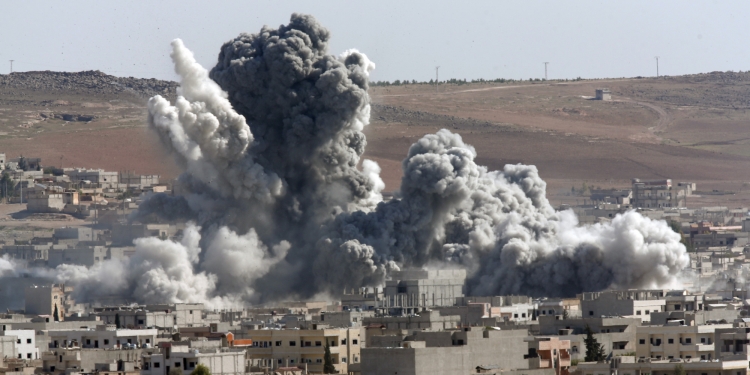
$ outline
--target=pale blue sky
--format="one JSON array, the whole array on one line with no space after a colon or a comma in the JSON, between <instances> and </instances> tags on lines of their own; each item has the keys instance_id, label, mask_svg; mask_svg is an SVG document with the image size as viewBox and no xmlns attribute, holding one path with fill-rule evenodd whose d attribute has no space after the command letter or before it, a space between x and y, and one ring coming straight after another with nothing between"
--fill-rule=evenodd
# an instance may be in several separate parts
<instances>
[{"instance_id":1,"label":"pale blue sky","mask_svg":"<svg viewBox=\"0 0 750 375\"><path fill-rule=\"evenodd\" d=\"M0 73L8 74L10 59L14 59L14 71L51 70L75 71L97 69L113 75L175 79L168 54L169 41L181 37L205 67L214 66L221 44L242 32L257 32L263 24L275 26L288 22L291 12L311 13L332 31L331 52L337 54L348 48L357 48L368 55L377 65L372 80L418 79L427 80L434 77L434 66L441 65L440 78L540 78L544 76L543 61L549 61L549 78L655 76L655 56L660 55L660 71L664 76L720 70L750 70L750 49L747 44L750 27L750 1L745 1L404 1L116 1L18 1L2 0L0 10Z\"/></svg>"}]
</instances>

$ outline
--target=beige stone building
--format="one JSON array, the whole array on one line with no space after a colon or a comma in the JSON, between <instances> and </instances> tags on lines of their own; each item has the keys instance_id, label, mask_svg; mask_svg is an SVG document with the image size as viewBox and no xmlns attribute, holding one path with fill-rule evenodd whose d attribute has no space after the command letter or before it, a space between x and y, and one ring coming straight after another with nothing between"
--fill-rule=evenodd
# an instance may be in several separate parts
<instances>
[{"instance_id":1,"label":"beige stone building","mask_svg":"<svg viewBox=\"0 0 750 375\"><path fill-rule=\"evenodd\" d=\"M700 360L712 360L716 358L715 349L715 330L733 328L733 324L719 324L695 326L670 325L662 326L642 326L636 328L636 357L640 359L677 359Z\"/></svg>"},{"instance_id":2,"label":"beige stone building","mask_svg":"<svg viewBox=\"0 0 750 375\"><path fill-rule=\"evenodd\" d=\"M359 363L361 353L360 349L365 338L362 328L328 328L322 325L314 325L314 329L267 329L247 330L236 335L235 339L252 339L253 345L247 348L247 355L252 371L259 371L265 368L272 369L283 367L307 366L308 371L322 373L324 362L324 351L327 342L329 346L333 363L339 373L347 373L349 364Z\"/></svg>"},{"instance_id":3,"label":"beige stone building","mask_svg":"<svg viewBox=\"0 0 750 375\"><path fill-rule=\"evenodd\" d=\"M65 315L65 290L63 285L46 285L42 286L32 286L25 289L25 314L46 315L52 316L57 307L58 313L58 319L63 322Z\"/></svg>"}]
</instances>

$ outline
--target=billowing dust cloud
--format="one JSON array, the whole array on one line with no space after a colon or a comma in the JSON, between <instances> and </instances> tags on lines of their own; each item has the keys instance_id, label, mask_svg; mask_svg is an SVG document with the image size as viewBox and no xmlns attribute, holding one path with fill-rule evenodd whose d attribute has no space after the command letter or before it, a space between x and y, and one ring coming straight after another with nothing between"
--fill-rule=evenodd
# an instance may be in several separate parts
<instances>
[{"instance_id":1,"label":"billowing dust cloud","mask_svg":"<svg viewBox=\"0 0 750 375\"><path fill-rule=\"evenodd\" d=\"M364 54L352 49L336 57L328 53L329 32L311 16L294 14L289 24L276 29L265 27L256 34L243 34L221 46L217 65L209 72L199 65L180 39L173 42L171 56L182 81L175 104L159 96L149 99L149 124L185 170L178 183L179 196L155 195L143 203L135 219L156 213L165 219L190 221L180 242L147 237L136 241L136 254L128 260L105 262L93 267L61 266L55 272L58 279L76 284L85 297L117 295L143 302L206 302L227 306L341 293L344 288L382 285L389 271L407 267L462 267L468 270L467 294L479 295L522 294L537 296L571 296L579 292L609 288L665 287L673 284L689 260L680 238L665 222L651 220L632 211L614 218L611 223L580 227L572 211L556 212L546 198L546 186L535 166L507 165L502 171L489 171L475 162L476 150L447 129L425 136L410 147L403 162L402 183L393 200L383 201L379 166L371 160L360 160L367 143L362 131L369 121L368 76L375 66ZM109 282L114 274L119 282Z\"/></svg>"}]
</instances>

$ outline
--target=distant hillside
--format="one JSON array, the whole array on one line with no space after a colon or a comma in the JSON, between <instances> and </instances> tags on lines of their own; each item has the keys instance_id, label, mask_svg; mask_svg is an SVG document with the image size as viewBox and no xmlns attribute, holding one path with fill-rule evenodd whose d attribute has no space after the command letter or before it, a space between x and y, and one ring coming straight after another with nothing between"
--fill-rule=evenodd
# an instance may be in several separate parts
<instances>
[{"instance_id":1,"label":"distant hillside","mask_svg":"<svg viewBox=\"0 0 750 375\"><path fill-rule=\"evenodd\" d=\"M176 82L153 79L146 79L130 77L118 77L109 75L97 70L98 71L66 72L40 71L18 72L0 76L0 93L4 96L28 97L40 92L51 94L63 93L69 95L114 95L131 93L141 97L149 97L158 94L171 97L175 95L175 90L178 85Z\"/></svg>"}]
</instances>

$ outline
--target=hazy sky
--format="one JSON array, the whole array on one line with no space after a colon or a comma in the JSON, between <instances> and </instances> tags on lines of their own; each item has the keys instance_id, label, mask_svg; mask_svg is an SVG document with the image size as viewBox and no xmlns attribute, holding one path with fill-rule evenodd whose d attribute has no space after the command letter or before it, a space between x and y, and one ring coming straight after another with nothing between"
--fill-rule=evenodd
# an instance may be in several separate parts
<instances>
[{"instance_id":1,"label":"hazy sky","mask_svg":"<svg viewBox=\"0 0 750 375\"><path fill-rule=\"evenodd\" d=\"M331 52L337 54L348 48L356 48L368 55L377 65L372 80L418 79L427 80L434 77L436 65L440 65L440 78L540 78L544 76L544 60L549 62L549 78L655 76L655 56L660 56L660 74L671 75L726 70L750 70L750 49L748 45L750 10L749 1L466 1L189 1L3 1L0 13L0 74L9 73L9 59L14 59L14 70L57 70L61 71L100 70L113 75L174 79L169 53L169 41L181 37L205 67L214 66L221 44L242 32L257 32L264 24L276 27L288 22L291 12L311 13L332 32Z\"/></svg>"}]
</instances>

